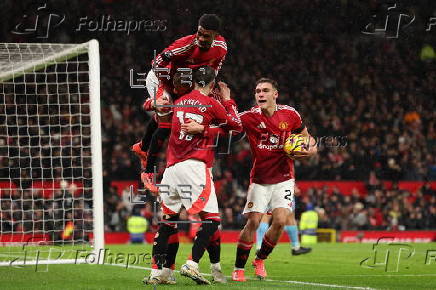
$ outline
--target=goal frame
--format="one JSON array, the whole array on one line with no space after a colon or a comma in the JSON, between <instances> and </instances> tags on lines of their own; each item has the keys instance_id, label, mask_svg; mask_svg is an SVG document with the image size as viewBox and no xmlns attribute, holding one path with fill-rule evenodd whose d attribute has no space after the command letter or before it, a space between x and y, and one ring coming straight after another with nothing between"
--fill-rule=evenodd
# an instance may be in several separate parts
<instances>
[{"instance_id":1,"label":"goal frame","mask_svg":"<svg viewBox=\"0 0 436 290\"><path fill-rule=\"evenodd\" d=\"M100 68L99 45L98 41L94 39L70 48L69 48L43 59L30 62L15 67L11 70L0 72L0 83L21 76L27 72L32 70L36 71L40 69L85 53L89 54L89 96L91 139L92 184L93 216L93 243L90 244L93 248L92 252L97 258L92 261L87 261L84 259L59 259L55 260L45 259L37 260L38 264L73 264L84 263L103 264L104 257L98 254L104 247L105 243L104 238L104 226L103 193L102 158L100 96ZM25 261L15 260L12 265L35 265L35 261ZM11 261L0 262L0 266L11 266ZM25 45L28 43L9 43L19 45ZM41 43L41 45L51 45L48 43ZM35 42L28 45L37 45ZM61 43L56 43L55 46Z\"/></svg>"}]
</instances>

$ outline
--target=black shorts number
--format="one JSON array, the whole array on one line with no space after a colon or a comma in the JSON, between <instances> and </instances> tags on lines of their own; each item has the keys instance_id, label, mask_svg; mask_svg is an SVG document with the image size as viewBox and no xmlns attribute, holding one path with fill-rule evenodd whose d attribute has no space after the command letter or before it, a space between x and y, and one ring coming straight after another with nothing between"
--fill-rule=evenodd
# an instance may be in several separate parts
<instances>
[{"instance_id":1,"label":"black shorts number","mask_svg":"<svg viewBox=\"0 0 436 290\"><path fill-rule=\"evenodd\" d=\"M290 190L286 190L284 191L288 194L285 195L285 199L292 201L290 200L292 200L291 196L292 198L292 191Z\"/></svg>"}]
</instances>

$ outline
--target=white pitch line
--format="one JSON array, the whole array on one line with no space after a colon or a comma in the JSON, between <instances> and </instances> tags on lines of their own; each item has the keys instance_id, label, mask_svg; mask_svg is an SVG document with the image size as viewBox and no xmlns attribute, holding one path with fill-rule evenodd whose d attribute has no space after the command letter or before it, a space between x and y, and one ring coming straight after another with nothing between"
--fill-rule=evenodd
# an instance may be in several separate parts
<instances>
[{"instance_id":1,"label":"white pitch line","mask_svg":"<svg viewBox=\"0 0 436 290\"><path fill-rule=\"evenodd\" d=\"M413 276L419 277L432 276L436 276L436 274L432 274L428 273L429 274L367 274L369 275L363 274L353 274L345 275L347 274L341 275L313 275L307 276L303 275L299 276L292 276L290 277L307 278L327 277L415 277Z\"/></svg>"},{"instance_id":2,"label":"white pitch line","mask_svg":"<svg viewBox=\"0 0 436 290\"><path fill-rule=\"evenodd\" d=\"M269 282L276 282L283 283L296 284L312 286L321 287L339 288L352 289L369 290L373 290L376 288L364 287L352 286L348 286L332 284L316 283L312 282L292 281L286 281L278 280L266 279L262 281ZM145 270L151 270L151 268L139 266L131 265L127 266L130 268ZM108 265L122 267L126 268L126 265L120 264L105 264L103 265ZM203 273L201 273L202 275L207 276L211 276L211 274ZM174 270L175 272L179 272L178 270ZM230 278L230 275L225 277ZM256 279L251 279L254 280L258 280Z\"/></svg>"},{"instance_id":3,"label":"white pitch line","mask_svg":"<svg viewBox=\"0 0 436 290\"><path fill-rule=\"evenodd\" d=\"M373 290L376 288L364 287L354 286L350 286L331 284L317 283L313 282L293 281L284 281L278 280L266 279L263 281L272 282L278 282L283 283L296 284L312 286L324 287L337 288L354 289L369 290Z\"/></svg>"}]
</instances>

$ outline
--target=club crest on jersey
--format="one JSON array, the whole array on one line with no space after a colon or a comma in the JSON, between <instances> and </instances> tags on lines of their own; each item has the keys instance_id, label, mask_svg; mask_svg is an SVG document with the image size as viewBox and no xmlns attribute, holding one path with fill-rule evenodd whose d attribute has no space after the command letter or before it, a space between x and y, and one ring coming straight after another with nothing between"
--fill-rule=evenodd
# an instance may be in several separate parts
<instances>
[{"instance_id":1,"label":"club crest on jersey","mask_svg":"<svg viewBox=\"0 0 436 290\"><path fill-rule=\"evenodd\" d=\"M289 125L286 121L283 121L279 122L279 123L278 127L283 130L287 129Z\"/></svg>"}]
</instances>

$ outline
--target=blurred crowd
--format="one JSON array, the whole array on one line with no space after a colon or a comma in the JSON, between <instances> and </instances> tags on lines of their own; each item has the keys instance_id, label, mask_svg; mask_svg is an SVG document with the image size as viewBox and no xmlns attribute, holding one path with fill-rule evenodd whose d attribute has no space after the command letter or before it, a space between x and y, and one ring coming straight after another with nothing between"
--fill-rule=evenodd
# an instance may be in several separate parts
<instances>
[{"instance_id":1,"label":"blurred crowd","mask_svg":"<svg viewBox=\"0 0 436 290\"><path fill-rule=\"evenodd\" d=\"M435 58L433 48L436 44L434 34L424 32L425 22L436 11L435 3L426 0L418 7L410 1L402 1L406 10L420 17L397 38L387 38L382 35L368 35L361 33L376 12L376 1L291 1L259 0L254 3L241 1L175 1L171 6L157 1L105 1L80 4L69 1L58 1L56 8L65 11L68 20L50 35L47 42L84 42L94 37L100 41L102 121L105 203L105 223L108 230L122 230L132 208L125 196L120 196L110 184L112 180L133 180L139 177L139 162L130 151L130 146L142 136L144 127L150 116L142 111L142 103L147 95L145 89L131 87L130 70L135 84L144 84L140 74L148 71L155 50L159 52L177 38L196 32L197 19L204 12L222 15L224 26L222 34L227 39L228 55L218 77L229 84L240 111L247 110L253 105L255 80L264 76L276 79L279 84L279 103L291 105L298 110L310 132L318 140L319 154L313 159L296 162L296 179L301 180L353 180L368 181L372 176L380 180L404 180L427 181L436 180L436 154L435 103L436 83ZM434 222L427 222L435 213L434 193L414 193L379 188L370 190L369 196L362 199L356 195L344 196L338 191L329 196L319 189L307 192L308 199L325 212L322 221L326 226L340 229L363 228L371 229L404 227L410 229L435 227ZM217 155L217 161L213 170L225 228L240 228L244 221L241 215L248 186L251 157L246 139L233 143L228 153L225 140ZM165 24L165 30L130 33L120 31L76 31L79 17L97 18L102 15L111 15L117 19L135 19L158 20ZM42 41L10 33L11 23L18 23L26 6L24 1L18 5L3 4L10 12L2 21L1 32L9 42ZM150 202L142 211L150 220L153 214ZM159 169L161 173L165 163L165 151L160 154Z\"/></svg>"},{"instance_id":2,"label":"blurred crowd","mask_svg":"<svg viewBox=\"0 0 436 290\"><path fill-rule=\"evenodd\" d=\"M388 189L379 184L372 186L368 186L368 194L363 196L359 194L358 190L354 189L351 195L344 195L338 190L334 188L330 195L326 192L326 188L310 189L304 199L316 205L319 216L319 227L324 228L334 228L338 230L413 230L436 229L436 191L431 189L429 183L426 184L415 193L405 190L400 190L395 182L392 187Z\"/></svg>"},{"instance_id":3,"label":"blurred crowd","mask_svg":"<svg viewBox=\"0 0 436 290\"><path fill-rule=\"evenodd\" d=\"M43 240L46 238L53 241L57 244L80 243L89 241L89 236L93 231L92 197L89 192L81 193L79 197L76 193L79 187L74 184L63 181L58 190L53 190L53 194L51 198L42 198L37 190L30 188L22 190L13 189L13 190L1 189L0 208L0 234L23 234L22 241L32 243L34 239L40 238ZM11 238L3 238L3 242L14 240Z\"/></svg>"},{"instance_id":4,"label":"blurred crowd","mask_svg":"<svg viewBox=\"0 0 436 290\"><path fill-rule=\"evenodd\" d=\"M398 183L394 183L389 187L385 186L379 181L367 185L367 195L354 188L350 194L345 194L335 187L331 188L326 186L310 188L302 193L297 187L295 192L296 206L296 214L297 220L310 202L318 213L320 228L333 228L337 230L417 230L436 229L436 190L432 189L430 183L426 183L415 192L398 188ZM131 214L133 206L128 200L128 189L120 196L116 190L113 186L105 204L106 231L126 231L126 221ZM245 224L245 219L242 213L245 202L245 195L242 191L229 197L224 195L224 191L218 191L218 197L221 211L222 225L224 229L241 229ZM154 199L148 199L144 206L138 206L141 210L141 214L149 220L150 230L156 229L158 219L162 217L160 211L156 216L153 209ZM189 216L186 211L182 211L181 220L195 220L196 216ZM180 229L189 233L190 227L186 224Z\"/></svg>"}]
</instances>

